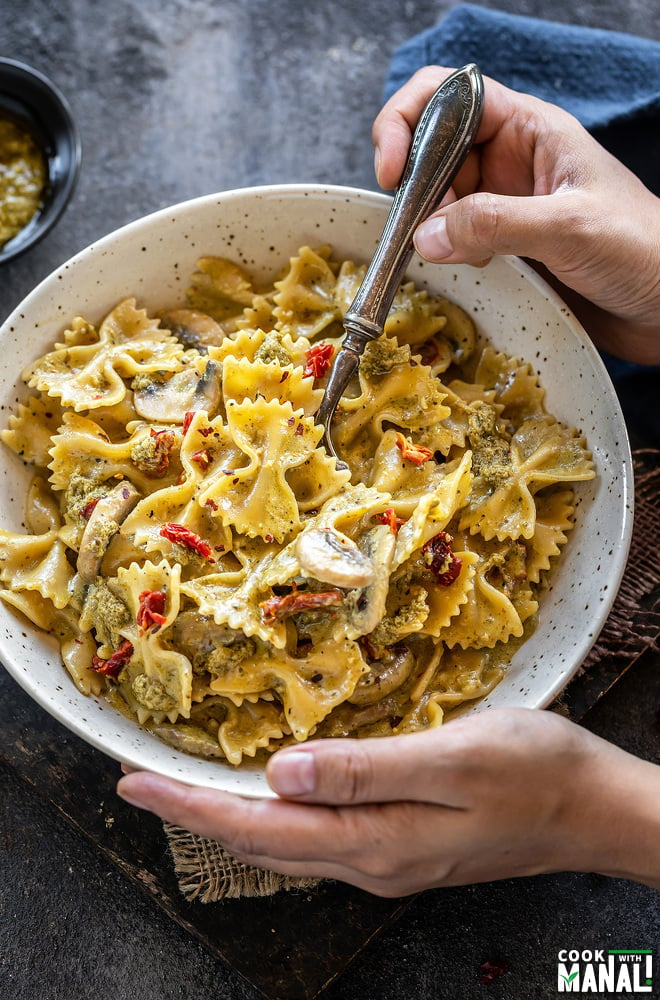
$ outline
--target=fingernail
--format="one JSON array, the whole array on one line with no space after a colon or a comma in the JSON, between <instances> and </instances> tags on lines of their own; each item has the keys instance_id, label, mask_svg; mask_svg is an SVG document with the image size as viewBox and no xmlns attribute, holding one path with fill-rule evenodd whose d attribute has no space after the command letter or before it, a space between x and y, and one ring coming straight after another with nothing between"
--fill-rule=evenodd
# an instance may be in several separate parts
<instances>
[{"instance_id":1,"label":"fingernail","mask_svg":"<svg viewBox=\"0 0 660 1000\"><path fill-rule=\"evenodd\" d=\"M316 772L314 755L305 751L278 754L271 760L269 770L269 780L274 791L284 796L294 796L308 794L314 790L316 782Z\"/></svg>"},{"instance_id":2,"label":"fingernail","mask_svg":"<svg viewBox=\"0 0 660 1000\"><path fill-rule=\"evenodd\" d=\"M447 233L447 225L445 216L439 216L427 220L418 227L414 236L414 244L420 255L427 259L434 260L439 260L451 255L454 250Z\"/></svg>"},{"instance_id":3,"label":"fingernail","mask_svg":"<svg viewBox=\"0 0 660 1000\"><path fill-rule=\"evenodd\" d=\"M381 156L380 148L376 146L374 156L374 168L377 181L380 183L380 179L379 174L380 174Z\"/></svg>"}]
</instances>

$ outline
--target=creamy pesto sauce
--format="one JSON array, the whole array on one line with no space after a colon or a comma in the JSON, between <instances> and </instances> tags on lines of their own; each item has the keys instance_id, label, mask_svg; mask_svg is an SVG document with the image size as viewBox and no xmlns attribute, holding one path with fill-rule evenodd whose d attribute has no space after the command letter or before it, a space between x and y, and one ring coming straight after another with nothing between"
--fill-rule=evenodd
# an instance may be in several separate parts
<instances>
[{"instance_id":1,"label":"creamy pesto sauce","mask_svg":"<svg viewBox=\"0 0 660 1000\"><path fill-rule=\"evenodd\" d=\"M12 119L0 116L0 248L24 229L42 205L47 181L47 168L43 152L30 132Z\"/></svg>"}]
</instances>

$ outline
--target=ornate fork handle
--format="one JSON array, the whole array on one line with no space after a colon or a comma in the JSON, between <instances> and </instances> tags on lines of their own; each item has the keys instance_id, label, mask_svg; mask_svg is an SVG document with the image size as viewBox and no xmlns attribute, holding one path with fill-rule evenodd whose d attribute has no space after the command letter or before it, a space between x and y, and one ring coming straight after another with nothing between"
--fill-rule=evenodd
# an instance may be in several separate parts
<instances>
[{"instance_id":1,"label":"ornate fork handle","mask_svg":"<svg viewBox=\"0 0 660 1000\"><path fill-rule=\"evenodd\" d=\"M483 105L483 81L477 65L469 64L449 76L431 97L423 112L413 137L407 163L374 255L344 321L345 337L333 365L316 422L325 427L324 445L337 458L331 438L331 421L340 398L357 368L366 343L381 336L386 318L413 252L413 234L418 225L430 214L446 193L472 146L481 120Z\"/></svg>"}]
</instances>

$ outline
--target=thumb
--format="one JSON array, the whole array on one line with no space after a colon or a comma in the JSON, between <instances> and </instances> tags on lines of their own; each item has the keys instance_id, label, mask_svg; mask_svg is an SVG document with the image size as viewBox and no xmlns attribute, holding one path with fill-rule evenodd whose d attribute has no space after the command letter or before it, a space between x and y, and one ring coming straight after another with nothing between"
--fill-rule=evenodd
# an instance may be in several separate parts
<instances>
[{"instance_id":1,"label":"thumb","mask_svg":"<svg viewBox=\"0 0 660 1000\"><path fill-rule=\"evenodd\" d=\"M495 254L514 254L543 261L551 269L556 266L565 248L564 218L570 214L561 210L559 195L518 197L497 195L485 192L479 192L462 198L442 208L418 227L414 237L415 248L422 257L433 262L483 265Z\"/></svg>"},{"instance_id":2,"label":"thumb","mask_svg":"<svg viewBox=\"0 0 660 1000\"><path fill-rule=\"evenodd\" d=\"M464 806L456 779L459 770L455 742L441 729L384 738L346 739L325 740L279 751L268 761L267 776L272 789L282 797L310 802L334 805L402 801L439 801L447 805Z\"/></svg>"}]
</instances>

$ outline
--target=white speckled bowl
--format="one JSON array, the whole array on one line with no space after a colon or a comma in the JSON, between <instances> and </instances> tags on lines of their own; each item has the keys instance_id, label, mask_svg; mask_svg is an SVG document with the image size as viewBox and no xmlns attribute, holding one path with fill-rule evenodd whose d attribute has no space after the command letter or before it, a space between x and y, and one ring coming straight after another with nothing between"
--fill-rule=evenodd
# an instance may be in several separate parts
<instances>
[{"instance_id":1,"label":"white speckled bowl","mask_svg":"<svg viewBox=\"0 0 660 1000\"><path fill-rule=\"evenodd\" d=\"M578 487L577 523L540 607L538 628L516 655L503 681L475 710L504 706L545 707L577 670L601 629L614 599L626 561L632 522L633 480L625 425L614 391L596 350L565 305L534 271L515 257L495 258L485 269L430 265L415 257L407 273L413 280L455 300L471 312L481 332L498 348L531 362L540 374L550 412L585 433L594 456L598 477ZM301 245L331 244L337 257L367 262L373 252L390 203L385 195L341 187L286 185L238 190L193 200L140 219L88 247L42 282L11 315L0 331L2 355L12 363L3 365L0 399L5 418L23 395L18 376L26 364L48 350L72 316L79 313L96 322L122 297L133 295L150 310L179 303L199 255L225 255L237 260L260 278L272 277ZM110 707L104 700L81 696L62 667L56 644L0 602L0 658L14 678L42 706L72 731L114 758L192 783L238 791L249 795L270 794L262 768L250 763L238 768L177 753ZM24 495L31 474L9 450L0 450L0 506L2 526L21 531Z\"/></svg>"}]
</instances>

